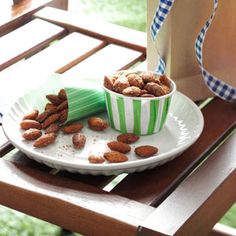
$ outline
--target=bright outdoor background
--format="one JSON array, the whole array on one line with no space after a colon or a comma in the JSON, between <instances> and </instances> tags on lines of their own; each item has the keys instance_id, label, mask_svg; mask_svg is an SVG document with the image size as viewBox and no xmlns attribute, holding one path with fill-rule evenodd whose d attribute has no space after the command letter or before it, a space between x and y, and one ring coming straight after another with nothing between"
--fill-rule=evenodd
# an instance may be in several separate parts
<instances>
[{"instance_id":1,"label":"bright outdoor background","mask_svg":"<svg viewBox=\"0 0 236 236\"><path fill-rule=\"evenodd\" d=\"M95 20L99 18L113 23L122 25L138 30L142 31L146 31L146 1L144 0L83 0L70 0L70 10L71 10L80 16L81 15L92 15ZM63 231L58 227L40 220L12 210L8 208L0 206L0 236L64 236L69 235L74 236L79 234L68 233ZM236 228L236 204L230 210L221 221L222 223Z\"/></svg>"}]
</instances>

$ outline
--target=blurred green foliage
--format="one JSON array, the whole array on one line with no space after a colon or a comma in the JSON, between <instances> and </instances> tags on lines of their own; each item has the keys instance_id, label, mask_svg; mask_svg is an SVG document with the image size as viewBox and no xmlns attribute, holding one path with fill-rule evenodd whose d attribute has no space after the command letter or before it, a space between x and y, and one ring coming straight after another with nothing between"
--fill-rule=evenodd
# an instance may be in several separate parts
<instances>
[{"instance_id":1,"label":"blurred green foliage","mask_svg":"<svg viewBox=\"0 0 236 236\"><path fill-rule=\"evenodd\" d=\"M109 22L121 25L138 30L146 32L146 17L147 1L143 0L113 0L76 0L73 4L73 11L79 14L94 16L94 19L98 18L103 19Z\"/></svg>"}]
</instances>

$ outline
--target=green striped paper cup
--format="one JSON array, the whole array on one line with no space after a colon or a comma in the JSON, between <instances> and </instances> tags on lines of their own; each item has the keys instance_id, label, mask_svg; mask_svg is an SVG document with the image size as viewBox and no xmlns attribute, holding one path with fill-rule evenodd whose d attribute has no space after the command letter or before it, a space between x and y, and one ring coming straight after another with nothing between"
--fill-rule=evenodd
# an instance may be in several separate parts
<instances>
[{"instance_id":1,"label":"green striped paper cup","mask_svg":"<svg viewBox=\"0 0 236 236\"><path fill-rule=\"evenodd\" d=\"M90 115L99 113L106 110L104 95L104 92L100 86L100 81L95 83L90 81L85 82L87 81L80 80L79 86L65 86L65 90L67 95L68 101L68 112L67 121L65 122L69 122L83 118Z\"/></svg>"},{"instance_id":2,"label":"green striped paper cup","mask_svg":"<svg viewBox=\"0 0 236 236\"><path fill-rule=\"evenodd\" d=\"M171 92L168 94L163 96L151 98L139 97L131 97L120 94L112 91L103 86L103 88L105 91L105 98L107 111L110 124L111 127L123 133L130 132L139 135L149 135L155 133L160 132L164 126L166 121L170 105L172 96L176 89L176 85L171 79Z\"/></svg>"},{"instance_id":3,"label":"green striped paper cup","mask_svg":"<svg viewBox=\"0 0 236 236\"><path fill-rule=\"evenodd\" d=\"M47 94L57 94L60 89L64 88L66 92L68 100L68 112L67 119L65 123L71 122L91 115L106 111L106 108L104 95L104 91L101 86L101 78L99 77L86 78L85 76L81 78L73 77L73 78L66 75L59 74L57 73L53 73L43 81L43 82L40 86L36 86L32 93L37 101L37 106L40 112L44 111L45 105L48 101L45 96Z\"/></svg>"}]
</instances>

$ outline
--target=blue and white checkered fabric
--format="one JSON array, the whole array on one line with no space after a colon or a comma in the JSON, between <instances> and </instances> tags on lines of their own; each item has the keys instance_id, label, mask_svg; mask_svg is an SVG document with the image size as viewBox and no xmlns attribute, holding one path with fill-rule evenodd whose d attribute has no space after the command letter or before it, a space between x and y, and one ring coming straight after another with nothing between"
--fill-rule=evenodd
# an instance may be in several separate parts
<instances>
[{"instance_id":1,"label":"blue and white checkered fabric","mask_svg":"<svg viewBox=\"0 0 236 236\"><path fill-rule=\"evenodd\" d=\"M206 84L213 93L223 99L232 102L236 102L236 88L233 87L220 80L211 74L203 67L202 54L203 45L204 41L207 31L210 26L213 19L218 6L218 0L214 0L214 9L212 14L198 35L195 44L195 50L198 62L200 66L204 80ZM176 0L160 0L160 2L154 17L151 27L151 35L154 42L156 41L157 35L172 6ZM156 70L158 73L165 74L165 63L161 56Z\"/></svg>"},{"instance_id":2,"label":"blue and white checkered fabric","mask_svg":"<svg viewBox=\"0 0 236 236\"><path fill-rule=\"evenodd\" d=\"M207 71L203 66L202 54L203 44L208 28L209 28L214 17L218 6L218 0L214 0L214 9L212 14L198 35L195 44L195 50L198 62L200 66L205 82L211 91L218 96L225 100L230 101L236 101L236 88L233 87L225 83L214 76Z\"/></svg>"},{"instance_id":3,"label":"blue and white checkered fabric","mask_svg":"<svg viewBox=\"0 0 236 236\"><path fill-rule=\"evenodd\" d=\"M153 21L151 27L151 35L154 42L156 41L157 33L158 35L159 30L164 22L175 0L160 0L160 2L157 10L153 19ZM164 74L165 72L165 63L164 61L160 56L158 51L159 58L159 62L156 71L160 74Z\"/></svg>"},{"instance_id":4,"label":"blue and white checkered fabric","mask_svg":"<svg viewBox=\"0 0 236 236\"><path fill-rule=\"evenodd\" d=\"M1 112L0 113L0 124L2 124L2 116L3 116Z\"/></svg>"}]
</instances>

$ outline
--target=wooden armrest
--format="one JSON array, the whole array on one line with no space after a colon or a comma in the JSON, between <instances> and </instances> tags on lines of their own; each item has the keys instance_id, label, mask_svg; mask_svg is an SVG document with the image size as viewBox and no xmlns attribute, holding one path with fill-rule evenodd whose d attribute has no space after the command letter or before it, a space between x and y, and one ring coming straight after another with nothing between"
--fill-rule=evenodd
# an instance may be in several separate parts
<instances>
[{"instance_id":1,"label":"wooden armrest","mask_svg":"<svg viewBox=\"0 0 236 236\"><path fill-rule=\"evenodd\" d=\"M107 22L101 21L95 18L79 16L73 13L68 14L68 12L58 9L47 7L37 12L36 12L34 16L60 25L66 28L71 31L78 31L85 34L98 38L105 40L109 43L113 43L120 44L127 47L146 53L146 33L138 31L121 26L112 24Z\"/></svg>"},{"instance_id":2,"label":"wooden armrest","mask_svg":"<svg viewBox=\"0 0 236 236\"><path fill-rule=\"evenodd\" d=\"M236 133L234 133L210 158L181 184L178 187L142 224L139 230L139 235L151 236L152 235L207 235L213 227L216 221L218 221L227 209L235 202L236 198L235 184L236 176ZM222 195L223 191L227 194ZM204 216L208 215L207 220Z\"/></svg>"}]
</instances>

